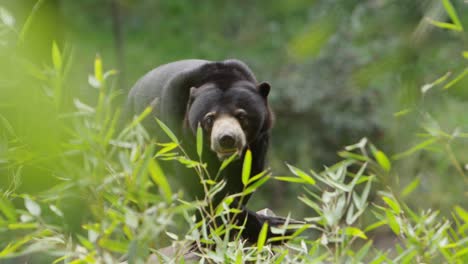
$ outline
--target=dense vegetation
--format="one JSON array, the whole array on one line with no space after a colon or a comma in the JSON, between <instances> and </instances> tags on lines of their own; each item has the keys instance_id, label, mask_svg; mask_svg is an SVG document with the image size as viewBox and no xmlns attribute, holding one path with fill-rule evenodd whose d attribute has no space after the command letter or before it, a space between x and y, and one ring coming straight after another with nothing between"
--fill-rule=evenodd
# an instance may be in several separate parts
<instances>
[{"instance_id":1,"label":"dense vegetation","mask_svg":"<svg viewBox=\"0 0 468 264\"><path fill-rule=\"evenodd\" d=\"M107 33L111 19L104 15L107 6L91 1L33 1L24 18L0 6L0 262L114 263L126 260L130 263L143 263L151 253L172 243L175 248L183 248L194 241L204 245L217 244L216 249L201 247L199 257L206 262L313 263L327 262L342 263L467 263L468 257L467 162L467 59L465 26L468 18L466 5L447 1L415 1L407 7L404 1L293 1L271 1L237 2L207 1L197 6L187 1L119 1L126 14L125 80L115 81L123 74L106 68L107 58L114 58L111 35ZM197 157L188 157L170 129L160 124L171 140L156 143L139 124L144 113L122 129L118 129L122 83L131 83L145 71L163 62L188 57L215 59L238 57L248 62L258 74L273 84L272 104L277 115L271 154L271 172L249 179L244 176L245 194L257 189L256 205L266 206L305 224L291 226L297 229L285 246L271 247L262 235L256 244L250 245L239 239L228 241L223 235L239 229L227 218L229 196L219 208L213 208L211 215L225 217L227 227L208 231L207 220L194 224L192 217L199 203L184 200L183 194L159 166L163 162L176 162L194 169L192 180L204 182L207 191L206 203L223 183L215 184L200 173L206 165ZM66 22L59 30L68 34L74 46L36 35L41 7L60 3L60 19ZM165 260L180 263L182 254ZM94 58L97 48L102 55ZM199 141L199 152L205 151ZM87 14L74 17L74 13Z\"/></svg>"}]
</instances>

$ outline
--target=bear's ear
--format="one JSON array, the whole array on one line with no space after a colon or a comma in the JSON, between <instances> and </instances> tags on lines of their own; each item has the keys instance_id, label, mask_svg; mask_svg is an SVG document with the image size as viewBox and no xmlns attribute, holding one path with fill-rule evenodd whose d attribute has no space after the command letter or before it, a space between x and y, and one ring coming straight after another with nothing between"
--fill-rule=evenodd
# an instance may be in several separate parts
<instances>
[{"instance_id":1,"label":"bear's ear","mask_svg":"<svg viewBox=\"0 0 468 264\"><path fill-rule=\"evenodd\" d=\"M257 88L260 94L265 98L267 98L268 95L270 91L270 84L266 82L261 82L261 83L257 85Z\"/></svg>"}]
</instances>

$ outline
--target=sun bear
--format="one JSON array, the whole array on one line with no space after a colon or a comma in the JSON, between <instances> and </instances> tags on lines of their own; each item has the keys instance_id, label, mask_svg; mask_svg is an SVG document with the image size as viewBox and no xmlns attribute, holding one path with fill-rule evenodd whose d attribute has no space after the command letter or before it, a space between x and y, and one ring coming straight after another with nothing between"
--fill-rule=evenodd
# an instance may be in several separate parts
<instances>
[{"instance_id":1,"label":"sun bear","mask_svg":"<svg viewBox=\"0 0 468 264\"><path fill-rule=\"evenodd\" d=\"M183 60L170 63L157 67L139 79L129 93L126 108L127 114L134 115L140 114L148 105L153 107L152 114L164 122L181 139L183 147L189 150L191 157L196 157L195 151L196 133L199 124L203 130L206 144L203 153L203 160L207 162L209 174L215 176L223 160L237 152L239 158L232 162L227 168L223 170L220 178L226 181L225 188L215 196L212 202L214 207L228 195L241 192L243 187L241 178L243 161L246 150L250 148L252 155L251 177L265 170L265 160L268 149L273 116L267 101L271 86L265 82L258 83L252 72L246 64L238 60L232 59L218 62L202 60ZM240 205L242 212L237 216L242 224L246 218L245 227L242 236L252 242L256 242L260 231L265 220L273 224L275 220L248 210L244 206L250 197L244 197ZM202 184L194 184L195 180L181 180L190 194L197 198L204 198ZM143 124L150 133L161 134L160 129L153 118L146 118ZM178 173L175 177L190 177L185 173ZM273 233L269 231L267 236L272 237Z\"/></svg>"}]
</instances>

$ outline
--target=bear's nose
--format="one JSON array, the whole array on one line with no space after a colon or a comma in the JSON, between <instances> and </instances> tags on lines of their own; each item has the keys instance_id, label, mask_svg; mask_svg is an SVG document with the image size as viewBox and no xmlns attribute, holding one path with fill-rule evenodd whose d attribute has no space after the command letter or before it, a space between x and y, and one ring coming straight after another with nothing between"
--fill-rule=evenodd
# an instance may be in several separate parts
<instances>
[{"instance_id":1,"label":"bear's nose","mask_svg":"<svg viewBox=\"0 0 468 264\"><path fill-rule=\"evenodd\" d=\"M236 143L235 139L231 135L225 134L219 140L219 145L224 149L231 149L236 147L235 144Z\"/></svg>"}]
</instances>

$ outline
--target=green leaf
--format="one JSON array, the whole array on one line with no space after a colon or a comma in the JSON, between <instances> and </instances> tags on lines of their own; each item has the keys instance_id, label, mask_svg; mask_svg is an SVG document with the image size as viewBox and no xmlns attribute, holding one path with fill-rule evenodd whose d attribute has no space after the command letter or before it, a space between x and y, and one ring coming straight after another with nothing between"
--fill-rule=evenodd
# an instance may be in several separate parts
<instances>
[{"instance_id":1,"label":"green leaf","mask_svg":"<svg viewBox=\"0 0 468 264\"><path fill-rule=\"evenodd\" d=\"M31 11L23 25L19 34L19 42L23 42L28 31L34 19L37 12L45 1L46 0L37 0Z\"/></svg>"},{"instance_id":2,"label":"green leaf","mask_svg":"<svg viewBox=\"0 0 468 264\"><path fill-rule=\"evenodd\" d=\"M62 60L62 56L58 47L57 43L54 41L52 45L52 60L55 71L58 73L62 71L62 67L63 63Z\"/></svg>"},{"instance_id":3,"label":"green leaf","mask_svg":"<svg viewBox=\"0 0 468 264\"><path fill-rule=\"evenodd\" d=\"M468 68L465 69L465 70L451 81L444 86L443 89L448 89L457 83L467 75L468 75Z\"/></svg>"},{"instance_id":4,"label":"green leaf","mask_svg":"<svg viewBox=\"0 0 468 264\"><path fill-rule=\"evenodd\" d=\"M223 161L217 173L217 176L216 179L222 171L233 161L239 156L237 155L239 154L235 153L228 158L223 160Z\"/></svg>"},{"instance_id":5,"label":"green leaf","mask_svg":"<svg viewBox=\"0 0 468 264\"><path fill-rule=\"evenodd\" d=\"M401 213L401 208L397 201L389 197L386 196L382 197L382 198L387 205L392 209L394 213L398 215L399 214Z\"/></svg>"},{"instance_id":6,"label":"green leaf","mask_svg":"<svg viewBox=\"0 0 468 264\"><path fill-rule=\"evenodd\" d=\"M402 198L404 198L408 196L410 194L419 186L420 182L420 178L418 177L416 177L413 181L404 188L401 194Z\"/></svg>"},{"instance_id":7,"label":"green leaf","mask_svg":"<svg viewBox=\"0 0 468 264\"><path fill-rule=\"evenodd\" d=\"M468 224L468 211L465 210L461 207L457 205L454 209L455 211L462 220L467 224Z\"/></svg>"},{"instance_id":8,"label":"green leaf","mask_svg":"<svg viewBox=\"0 0 468 264\"><path fill-rule=\"evenodd\" d=\"M112 240L105 238L101 238L98 243L100 246L111 251L119 253L126 253L128 248L128 243L123 241Z\"/></svg>"},{"instance_id":9,"label":"green leaf","mask_svg":"<svg viewBox=\"0 0 468 264\"><path fill-rule=\"evenodd\" d=\"M267 174L267 171L263 171L255 175L248 180L247 185L249 185L254 182L263 177Z\"/></svg>"},{"instance_id":10,"label":"green leaf","mask_svg":"<svg viewBox=\"0 0 468 264\"><path fill-rule=\"evenodd\" d=\"M461 31L461 29L457 26L455 24L443 22L437 21L430 18L427 18L428 22L433 25L440 28L452 30L457 31Z\"/></svg>"},{"instance_id":11,"label":"green leaf","mask_svg":"<svg viewBox=\"0 0 468 264\"><path fill-rule=\"evenodd\" d=\"M400 235L400 227L394 214L393 215L389 210L385 211L387 220L387 223L391 229L396 235Z\"/></svg>"},{"instance_id":12,"label":"green leaf","mask_svg":"<svg viewBox=\"0 0 468 264\"><path fill-rule=\"evenodd\" d=\"M353 227L346 227L345 232L346 235L349 235L354 237L358 237L363 239L367 239L367 237L363 231L357 228Z\"/></svg>"},{"instance_id":13,"label":"green leaf","mask_svg":"<svg viewBox=\"0 0 468 264\"><path fill-rule=\"evenodd\" d=\"M437 142L438 139L436 138L430 138L407 150L401 153L392 156L393 159L397 160L407 156L411 155L416 152L420 150L424 149L433 144Z\"/></svg>"},{"instance_id":14,"label":"green leaf","mask_svg":"<svg viewBox=\"0 0 468 264\"><path fill-rule=\"evenodd\" d=\"M275 179L281 181L289 182L300 183L305 183L306 181L304 179L296 177L286 176L274 176Z\"/></svg>"},{"instance_id":15,"label":"green leaf","mask_svg":"<svg viewBox=\"0 0 468 264\"><path fill-rule=\"evenodd\" d=\"M337 23L335 14L327 14L327 16L305 26L302 33L296 35L288 44L287 48L289 53L294 59L299 60L303 60L312 58L318 55L324 46L333 35L336 30Z\"/></svg>"},{"instance_id":16,"label":"green leaf","mask_svg":"<svg viewBox=\"0 0 468 264\"><path fill-rule=\"evenodd\" d=\"M244 186L247 186L250 176L251 171L252 159L252 154L250 150L251 149L247 149L245 154L244 157L243 165L242 170L242 182Z\"/></svg>"},{"instance_id":17,"label":"green leaf","mask_svg":"<svg viewBox=\"0 0 468 264\"><path fill-rule=\"evenodd\" d=\"M156 119L157 122L161 128L170 139L173 142L177 144L179 144L179 142L176 136L175 135L168 126L165 125L162 121L157 118Z\"/></svg>"},{"instance_id":18,"label":"green leaf","mask_svg":"<svg viewBox=\"0 0 468 264\"><path fill-rule=\"evenodd\" d=\"M32 200L27 196L25 196L24 199L26 209L28 210L31 215L36 216L40 216L41 212L41 208L40 207L36 202Z\"/></svg>"},{"instance_id":19,"label":"green leaf","mask_svg":"<svg viewBox=\"0 0 468 264\"><path fill-rule=\"evenodd\" d=\"M5 215L8 220L12 222L16 221L16 212L15 208L11 202L11 201L4 199L1 196L0 198L0 211Z\"/></svg>"},{"instance_id":20,"label":"green leaf","mask_svg":"<svg viewBox=\"0 0 468 264\"><path fill-rule=\"evenodd\" d=\"M269 227L267 222L264 222L264 223L260 232L259 235L257 243L257 251L260 252L262 251L266 241Z\"/></svg>"},{"instance_id":21,"label":"green leaf","mask_svg":"<svg viewBox=\"0 0 468 264\"><path fill-rule=\"evenodd\" d=\"M15 18L12 16L10 12L1 6L0 7L0 21L4 24L9 27L13 27L15 23Z\"/></svg>"},{"instance_id":22,"label":"green leaf","mask_svg":"<svg viewBox=\"0 0 468 264\"><path fill-rule=\"evenodd\" d=\"M410 113L411 111L412 113L412 109L408 108L404 109L394 113L393 116L395 117L399 117L404 116Z\"/></svg>"},{"instance_id":23,"label":"green leaf","mask_svg":"<svg viewBox=\"0 0 468 264\"><path fill-rule=\"evenodd\" d=\"M468 51L463 51L462 54L462 56L466 59L468 59Z\"/></svg>"},{"instance_id":24,"label":"green leaf","mask_svg":"<svg viewBox=\"0 0 468 264\"><path fill-rule=\"evenodd\" d=\"M373 241L371 240L369 241L357 251L354 257L353 258L353 263L362 263L363 259L368 255L369 250L371 247L373 243Z\"/></svg>"},{"instance_id":25,"label":"green leaf","mask_svg":"<svg viewBox=\"0 0 468 264\"><path fill-rule=\"evenodd\" d=\"M197 153L200 159L202 158L203 144L203 131L199 122L197 129L196 139L196 143Z\"/></svg>"},{"instance_id":26,"label":"green leaf","mask_svg":"<svg viewBox=\"0 0 468 264\"><path fill-rule=\"evenodd\" d=\"M462 25L454 8L450 1L451 0L442 0L444 7L449 16L453 22L456 26L457 27L457 31L463 31L463 29Z\"/></svg>"},{"instance_id":27,"label":"green leaf","mask_svg":"<svg viewBox=\"0 0 468 264\"><path fill-rule=\"evenodd\" d=\"M37 224L39 223L13 223L8 225L8 228L12 230L25 229L37 229L39 225Z\"/></svg>"},{"instance_id":28,"label":"green leaf","mask_svg":"<svg viewBox=\"0 0 468 264\"><path fill-rule=\"evenodd\" d=\"M291 165L287 164L287 165L289 169L293 174L297 176L303 180L307 183L311 185L315 185L316 182L315 181L312 177L303 171Z\"/></svg>"},{"instance_id":29,"label":"green leaf","mask_svg":"<svg viewBox=\"0 0 468 264\"><path fill-rule=\"evenodd\" d=\"M173 142L169 142L171 143L165 144L163 145L163 149L162 147L156 154L155 157L158 157L169 152L178 147L178 144Z\"/></svg>"},{"instance_id":30,"label":"green leaf","mask_svg":"<svg viewBox=\"0 0 468 264\"><path fill-rule=\"evenodd\" d=\"M268 181L270 177L271 176L265 176L247 187L242 193L244 195L245 195L249 194L253 192L258 188Z\"/></svg>"},{"instance_id":31,"label":"green leaf","mask_svg":"<svg viewBox=\"0 0 468 264\"><path fill-rule=\"evenodd\" d=\"M151 159L149 162L149 169L151 177L156 184L157 184L164 196L166 200L166 202L170 203L172 195L172 191L165 175L163 171L156 160Z\"/></svg>"},{"instance_id":32,"label":"green leaf","mask_svg":"<svg viewBox=\"0 0 468 264\"><path fill-rule=\"evenodd\" d=\"M376 160L379 165L387 172L389 172L391 168L391 163L387 156L386 157L385 153L379 150L378 150L374 153L373 153Z\"/></svg>"},{"instance_id":33,"label":"green leaf","mask_svg":"<svg viewBox=\"0 0 468 264\"><path fill-rule=\"evenodd\" d=\"M448 78L451 74L451 72L447 72L447 73L433 82L428 84L423 85L422 89L421 87L421 91L423 94L425 93L433 87L443 82L448 79Z\"/></svg>"},{"instance_id":34,"label":"green leaf","mask_svg":"<svg viewBox=\"0 0 468 264\"><path fill-rule=\"evenodd\" d=\"M147 107L146 107L144 111L135 118L133 120L131 124L127 127L126 127L124 132L122 133L124 134L128 132L130 130L134 128L137 124L141 123L141 121L149 115L151 114L152 110L153 109L149 106Z\"/></svg>"},{"instance_id":35,"label":"green leaf","mask_svg":"<svg viewBox=\"0 0 468 264\"><path fill-rule=\"evenodd\" d=\"M97 54L94 61L94 78L100 83L102 83L104 80L103 69L103 65L102 60L99 54Z\"/></svg>"}]
</instances>

